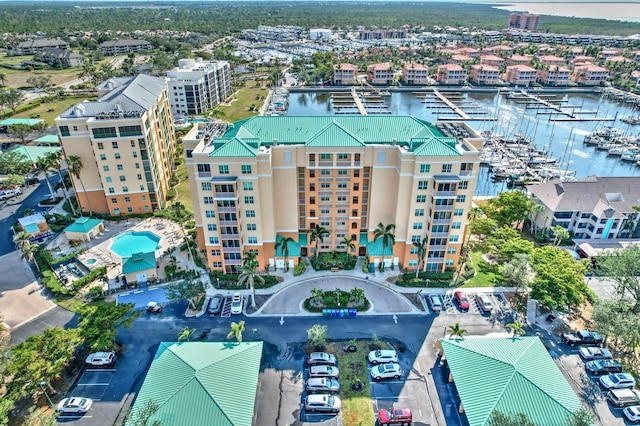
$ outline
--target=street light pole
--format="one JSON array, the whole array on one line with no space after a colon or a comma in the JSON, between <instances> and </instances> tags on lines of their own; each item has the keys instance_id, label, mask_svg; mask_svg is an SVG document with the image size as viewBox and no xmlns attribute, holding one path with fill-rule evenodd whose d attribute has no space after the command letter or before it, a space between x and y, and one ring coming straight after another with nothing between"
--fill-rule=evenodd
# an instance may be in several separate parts
<instances>
[{"instance_id":1,"label":"street light pole","mask_svg":"<svg viewBox=\"0 0 640 426\"><path fill-rule=\"evenodd\" d=\"M253 335L253 339L255 342L255 333L257 332L257 328L253 328L252 331Z\"/></svg>"},{"instance_id":2,"label":"street light pole","mask_svg":"<svg viewBox=\"0 0 640 426\"><path fill-rule=\"evenodd\" d=\"M443 326L443 334L442 339L445 339L447 327L445 326Z\"/></svg>"},{"instance_id":3,"label":"street light pole","mask_svg":"<svg viewBox=\"0 0 640 426\"><path fill-rule=\"evenodd\" d=\"M39 381L39 386L43 392L47 399L50 407L53 408L54 405L47 392L46 391L44 386L47 384L45 381L41 381L40 383Z\"/></svg>"}]
</instances>

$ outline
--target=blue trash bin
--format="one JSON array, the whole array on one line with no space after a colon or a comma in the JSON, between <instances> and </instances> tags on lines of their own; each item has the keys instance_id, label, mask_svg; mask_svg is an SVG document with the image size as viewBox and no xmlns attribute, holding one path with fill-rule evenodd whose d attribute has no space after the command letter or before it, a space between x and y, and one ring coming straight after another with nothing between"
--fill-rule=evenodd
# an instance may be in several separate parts
<instances>
[{"instance_id":1,"label":"blue trash bin","mask_svg":"<svg viewBox=\"0 0 640 426\"><path fill-rule=\"evenodd\" d=\"M330 310L331 312L331 316L333 317L338 316L338 313L336 309L332 309Z\"/></svg>"},{"instance_id":2,"label":"blue trash bin","mask_svg":"<svg viewBox=\"0 0 640 426\"><path fill-rule=\"evenodd\" d=\"M357 310L354 308L349 308L349 316L356 316L357 314Z\"/></svg>"},{"instance_id":3,"label":"blue trash bin","mask_svg":"<svg viewBox=\"0 0 640 426\"><path fill-rule=\"evenodd\" d=\"M345 309L340 309L339 311L339 315L340 317L344 317L345 315Z\"/></svg>"},{"instance_id":4,"label":"blue trash bin","mask_svg":"<svg viewBox=\"0 0 640 426\"><path fill-rule=\"evenodd\" d=\"M322 309L322 316L327 316L327 309Z\"/></svg>"}]
</instances>

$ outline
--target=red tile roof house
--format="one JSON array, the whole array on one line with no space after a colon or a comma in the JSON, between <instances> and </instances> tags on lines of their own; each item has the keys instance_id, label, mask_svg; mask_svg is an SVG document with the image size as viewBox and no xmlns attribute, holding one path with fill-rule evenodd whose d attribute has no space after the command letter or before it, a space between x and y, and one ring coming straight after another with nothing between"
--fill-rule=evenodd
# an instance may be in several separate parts
<instances>
[{"instance_id":1,"label":"red tile roof house","mask_svg":"<svg viewBox=\"0 0 640 426\"><path fill-rule=\"evenodd\" d=\"M575 67L576 66L587 64L592 64L595 62L595 58L590 56L578 55L579 56L575 56L571 61L571 65L572 63Z\"/></svg>"},{"instance_id":2,"label":"red tile roof house","mask_svg":"<svg viewBox=\"0 0 640 426\"><path fill-rule=\"evenodd\" d=\"M497 67L501 67L505 65L505 60L502 58L498 56L494 55L485 55L480 57L480 64L482 64Z\"/></svg>"},{"instance_id":3,"label":"red tile roof house","mask_svg":"<svg viewBox=\"0 0 640 426\"><path fill-rule=\"evenodd\" d=\"M570 83L571 71L569 68L562 66L552 66L538 70L538 81L542 84L552 86L566 86Z\"/></svg>"},{"instance_id":4,"label":"red tile roof house","mask_svg":"<svg viewBox=\"0 0 640 426\"><path fill-rule=\"evenodd\" d=\"M472 57L460 54L457 54L452 56L450 62L456 64L461 65L465 63L472 62L473 58Z\"/></svg>"},{"instance_id":5,"label":"red tile roof house","mask_svg":"<svg viewBox=\"0 0 640 426\"><path fill-rule=\"evenodd\" d=\"M476 64L472 66L471 75L469 76L469 80L477 84L484 85L495 85L499 83L499 75L500 73L499 68L491 65L481 64Z\"/></svg>"},{"instance_id":6,"label":"red tile roof house","mask_svg":"<svg viewBox=\"0 0 640 426\"><path fill-rule=\"evenodd\" d=\"M437 77L437 81L443 84L459 85L463 85L466 81L468 76L466 70L459 65L455 64L446 64L438 66Z\"/></svg>"},{"instance_id":7,"label":"red tile roof house","mask_svg":"<svg viewBox=\"0 0 640 426\"><path fill-rule=\"evenodd\" d=\"M566 60L563 58L553 55L544 55L539 57L538 59L541 64L552 66L566 66L567 64Z\"/></svg>"},{"instance_id":8,"label":"red tile roof house","mask_svg":"<svg viewBox=\"0 0 640 426\"><path fill-rule=\"evenodd\" d=\"M410 63L404 65L402 71L402 79L405 84L412 85L423 85L428 84L428 76L429 68L422 64Z\"/></svg>"},{"instance_id":9,"label":"red tile roof house","mask_svg":"<svg viewBox=\"0 0 640 426\"><path fill-rule=\"evenodd\" d=\"M517 54L513 55L507 59L507 64L508 66L515 65L530 65L531 63L531 57L523 55L522 55Z\"/></svg>"},{"instance_id":10,"label":"red tile roof house","mask_svg":"<svg viewBox=\"0 0 640 426\"><path fill-rule=\"evenodd\" d=\"M609 71L605 68L601 67L591 64L587 64L575 67L573 72L572 79L575 83L591 86L599 85L603 82L606 81L609 76Z\"/></svg>"},{"instance_id":11,"label":"red tile roof house","mask_svg":"<svg viewBox=\"0 0 640 426\"><path fill-rule=\"evenodd\" d=\"M524 86L528 86L536 82L537 78L537 70L529 66L525 65L514 65L506 67L508 68L503 78L505 81L515 85Z\"/></svg>"},{"instance_id":12,"label":"red tile roof house","mask_svg":"<svg viewBox=\"0 0 640 426\"><path fill-rule=\"evenodd\" d=\"M333 64L333 71L332 84L337 85L351 85L357 82L357 75L358 67L355 65L347 63L342 63L338 64Z\"/></svg>"},{"instance_id":13,"label":"red tile roof house","mask_svg":"<svg viewBox=\"0 0 640 426\"><path fill-rule=\"evenodd\" d=\"M394 79L394 72L390 65L385 63L379 63L367 66L367 80L372 84L392 84Z\"/></svg>"}]
</instances>

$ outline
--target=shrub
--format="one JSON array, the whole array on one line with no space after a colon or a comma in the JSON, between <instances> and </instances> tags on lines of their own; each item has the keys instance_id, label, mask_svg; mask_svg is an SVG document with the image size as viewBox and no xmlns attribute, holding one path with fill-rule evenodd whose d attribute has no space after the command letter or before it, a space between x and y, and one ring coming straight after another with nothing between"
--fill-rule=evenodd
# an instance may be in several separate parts
<instances>
[{"instance_id":1,"label":"shrub","mask_svg":"<svg viewBox=\"0 0 640 426\"><path fill-rule=\"evenodd\" d=\"M298 276L302 274L306 271L306 267L304 263L304 262L301 261L295 266L294 271L294 276Z\"/></svg>"},{"instance_id":2,"label":"shrub","mask_svg":"<svg viewBox=\"0 0 640 426\"><path fill-rule=\"evenodd\" d=\"M62 286L62 285L56 276L54 276L53 272L49 270L42 270L42 284L53 293L57 295L75 295L75 290L68 289Z\"/></svg>"},{"instance_id":3,"label":"shrub","mask_svg":"<svg viewBox=\"0 0 640 426\"><path fill-rule=\"evenodd\" d=\"M417 279L414 272L406 273L396 280L395 284L405 287L449 287L453 285L453 279L454 271L447 271L443 273L419 272Z\"/></svg>"}]
</instances>

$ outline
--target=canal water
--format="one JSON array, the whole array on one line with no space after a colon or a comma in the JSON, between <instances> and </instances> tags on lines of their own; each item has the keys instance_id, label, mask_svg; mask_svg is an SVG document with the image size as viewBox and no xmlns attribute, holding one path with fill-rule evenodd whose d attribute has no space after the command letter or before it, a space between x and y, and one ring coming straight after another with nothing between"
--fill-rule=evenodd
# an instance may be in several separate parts
<instances>
[{"instance_id":1,"label":"canal water","mask_svg":"<svg viewBox=\"0 0 640 426\"><path fill-rule=\"evenodd\" d=\"M549 115L547 110L530 108L514 99L508 99L505 94L471 92L463 95L462 109L468 112L476 112L474 116L482 117L477 112L485 112L482 116L493 119L482 121L468 121L469 125L479 131L487 131L508 137L522 135L533 141L540 150L545 151L557 159L563 170L574 170L578 179L594 174L601 176L640 176L640 167L632 162L622 162L619 157L608 156L606 151L597 151L595 147L583 144L584 136L593 131L608 126L613 126L628 136L640 136L640 125L632 126L619 120L625 117L632 116L637 117L640 113L623 103L618 103L597 94L572 93L558 95L553 103L562 100L563 109L587 118L596 118L600 121L551 121L562 116L557 114ZM383 98L391 115L410 115L433 122L443 118L450 118L456 116L444 107L434 108L434 104L425 102L414 93L406 92L395 92ZM291 93L288 115L335 115L330 93L315 92L313 93ZM486 168L481 168L476 189L476 195L493 195L506 189L506 181L493 181Z\"/></svg>"}]
</instances>

